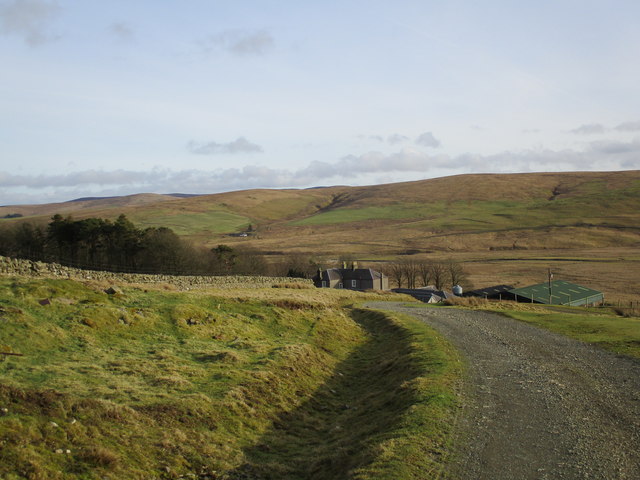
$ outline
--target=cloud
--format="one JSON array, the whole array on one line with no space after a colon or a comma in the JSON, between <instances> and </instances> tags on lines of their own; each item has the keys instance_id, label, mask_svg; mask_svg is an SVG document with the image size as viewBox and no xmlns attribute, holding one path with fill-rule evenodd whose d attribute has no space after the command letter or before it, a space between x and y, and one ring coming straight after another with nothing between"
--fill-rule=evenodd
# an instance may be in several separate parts
<instances>
[{"instance_id":1,"label":"cloud","mask_svg":"<svg viewBox=\"0 0 640 480\"><path fill-rule=\"evenodd\" d=\"M88 196L103 196L150 192L212 193L253 188L284 188L317 186L321 184L370 182L370 178L391 178L416 179L464 173L504 173L538 171L572 171L640 169L640 137L628 142L611 141L590 143L582 150L559 150L537 149L514 152L506 151L491 155L467 154L454 156L428 154L416 148L405 148L390 154L374 151L358 155L347 155L333 162L314 161L298 169L281 169L254 165L212 170L182 170L156 169L148 171L116 170L112 171L90 170L66 174L18 175L0 172L0 203L41 203ZM214 150L225 149L231 144L222 145L214 143Z\"/></svg>"},{"instance_id":2,"label":"cloud","mask_svg":"<svg viewBox=\"0 0 640 480\"><path fill-rule=\"evenodd\" d=\"M384 138L380 135L370 135L369 134L368 139L380 142L384 142Z\"/></svg>"},{"instance_id":3,"label":"cloud","mask_svg":"<svg viewBox=\"0 0 640 480\"><path fill-rule=\"evenodd\" d=\"M383 136L379 135L369 135L360 134L355 136L360 140L372 140L380 142L384 142L384 140Z\"/></svg>"},{"instance_id":4,"label":"cloud","mask_svg":"<svg viewBox=\"0 0 640 480\"><path fill-rule=\"evenodd\" d=\"M209 143L199 143L191 140L187 145L188 150L193 154L206 155L224 154L247 153L258 153L263 152L262 146L249 142L245 137L239 137L234 141L227 143L207 142Z\"/></svg>"},{"instance_id":5,"label":"cloud","mask_svg":"<svg viewBox=\"0 0 640 480\"><path fill-rule=\"evenodd\" d=\"M409 140L409 137L396 133L391 135L390 134L387 138L387 142L391 145L395 145L396 144L405 142Z\"/></svg>"},{"instance_id":6,"label":"cloud","mask_svg":"<svg viewBox=\"0 0 640 480\"><path fill-rule=\"evenodd\" d=\"M0 187L25 187L35 189L49 187L66 187L82 185L113 185L130 184L140 182L154 181L162 176L157 171L147 172L120 170L111 171L91 170L58 175L35 175L31 176L19 175L14 175L4 172L0 172Z\"/></svg>"},{"instance_id":7,"label":"cloud","mask_svg":"<svg viewBox=\"0 0 640 480\"><path fill-rule=\"evenodd\" d=\"M56 3L39 0L14 0L11 2L3 2L0 6L0 33L7 35L16 35L23 38L28 45L33 47L41 45L58 39L59 37L48 33L48 24L60 13L61 9Z\"/></svg>"},{"instance_id":8,"label":"cloud","mask_svg":"<svg viewBox=\"0 0 640 480\"><path fill-rule=\"evenodd\" d=\"M381 135L376 134L374 135L357 135L357 139L364 140L374 141L382 143L386 142L390 145L394 145L406 142L410 140L410 138L404 135L397 133L387 135L386 139Z\"/></svg>"},{"instance_id":9,"label":"cloud","mask_svg":"<svg viewBox=\"0 0 640 480\"><path fill-rule=\"evenodd\" d=\"M207 54L217 50L225 51L238 56L264 55L274 47L275 43L273 36L267 30L262 30L249 32L242 30L228 30L211 36L199 42L202 48Z\"/></svg>"},{"instance_id":10,"label":"cloud","mask_svg":"<svg viewBox=\"0 0 640 480\"><path fill-rule=\"evenodd\" d=\"M134 36L134 32L130 25L123 22L117 22L109 25L109 32L117 38L122 41L131 41Z\"/></svg>"},{"instance_id":11,"label":"cloud","mask_svg":"<svg viewBox=\"0 0 640 480\"><path fill-rule=\"evenodd\" d=\"M441 144L439 140L435 138L432 132L425 132L418 136L418 138L414 141L418 145L434 148L438 148Z\"/></svg>"},{"instance_id":12,"label":"cloud","mask_svg":"<svg viewBox=\"0 0 640 480\"><path fill-rule=\"evenodd\" d=\"M570 133L581 135L601 134L605 132L605 127L600 124L586 124L570 131Z\"/></svg>"},{"instance_id":13,"label":"cloud","mask_svg":"<svg viewBox=\"0 0 640 480\"><path fill-rule=\"evenodd\" d=\"M627 132L633 132L640 131L640 121L632 121L628 122L625 122L615 127L615 130Z\"/></svg>"},{"instance_id":14,"label":"cloud","mask_svg":"<svg viewBox=\"0 0 640 480\"><path fill-rule=\"evenodd\" d=\"M640 138L637 138L629 142L615 141L603 141L593 142L589 145L592 152L606 154L617 154L640 153Z\"/></svg>"},{"instance_id":15,"label":"cloud","mask_svg":"<svg viewBox=\"0 0 640 480\"><path fill-rule=\"evenodd\" d=\"M399 152L388 155L374 151L359 155L348 155L343 157L338 161L334 163L315 161L304 168L292 173L292 177L297 183L308 184L315 181L329 179L335 177L352 177L360 175L374 173L407 172L418 172L428 170L435 159L420 151L406 147Z\"/></svg>"}]
</instances>

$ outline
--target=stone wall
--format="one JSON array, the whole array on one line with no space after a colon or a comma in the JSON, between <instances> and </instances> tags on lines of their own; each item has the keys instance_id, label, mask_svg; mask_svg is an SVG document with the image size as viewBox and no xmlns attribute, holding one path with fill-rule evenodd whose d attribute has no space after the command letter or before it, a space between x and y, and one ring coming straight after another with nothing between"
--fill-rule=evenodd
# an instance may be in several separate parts
<instances>
[{"instance_id":1,"label":"stone wall","mask_svg":"<svg viewBox=\"0 0 640 480\"><path fill-rule=\"evenodd\" d=\"M181 276L113 273L111 272L84 270L67 267L57 264L10 258L0 256L0 275L41 277L48 278L67 278L79 280L99 280L116 283L133 283L137 284L152 283L162 283L171 284L181 289L186 289L198 286L207 286L217 288L262 288L284 283L307 283L312 284L311 280L305 279L282 277L250 276Z\"/></svg>"}]
</instances>

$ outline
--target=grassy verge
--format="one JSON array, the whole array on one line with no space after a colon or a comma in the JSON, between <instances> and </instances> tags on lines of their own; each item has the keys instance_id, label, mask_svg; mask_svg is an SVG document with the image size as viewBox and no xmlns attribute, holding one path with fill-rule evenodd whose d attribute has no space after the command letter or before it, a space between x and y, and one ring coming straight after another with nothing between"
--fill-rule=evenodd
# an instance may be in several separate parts
<instances>
[{"instance_id":1,"label":"grassy verge","mask_svg":"<svg viewBox=\"0 0 640 480\"><path fill-rule=\"evenodd\" d=\"M459 359L452 347L423 323L411 318L364 310L353 310L352 317L367 333L367 340L338 365L332 377L298 408L282 414L256 445L245 452L247 461L228 478L327 479L381 479L396 480L420 478L438 478L446 465L450 444L450 433L455 420L458 402L455 390L462 369Z\"/></svg>"},{"instance_id":2,"label":"grassy verge","mask_svg":"<svg viewBox=\"0 0 640 480\"><path fill-rule=\"evenodd\" d=\"M264 478L415 478L416 472L436 472L442 467L456 402L453 390L459 367L454 352L421 323L372 312L346 309L345 304L376 297L356 293L283 288L273 289L176 292L129 285L113 296L105 293L106 284L62 280L30 279L0 277L0 351L24 354L7 357L0 365L0 471L2 479L87 478L252 478L259 474Z\"/></svg>"},{"instance_id":3,"label":"grassy verge","mask_svg":"<svg viewBox=\"0 0 640 480\"><path fill-rule=\"evenodd\" d=\"M483 299L467 298L454 302L465 308L473 308L496 312L510 317L587 343L591 343L612 352L633 357L640 358L640 318L615 315L612 310L596 308L534 305L509 302L499 302L487 301Z\"/></svg>"},{"instance_id":4,"label":"grassy verge","mask_svg":"<svg viewBox=\"0 0 640 480\"><path fill-rule=\"evenodd\" d=\"M409 316L392 315L385 312L384 316L390 328L398 330L404 342L403 351L393 360L385 353L389 348L388 335L381 335L377 362L370 371L371 378L388 376L403 379L399 382L400 388L394 391L384 386L380 389L380 402L395 404L398 411L396 419L391 427L381 432L371 447L374 454L372 462L358 470L354 478L396 479L439 478L447 464L452 432L460 402L456 392L462 373L462 362L456 350L445 340L423 322Z\"/></svg>"},{"instance_id":5,"label":"grassy verge","mask_svg":"<svg viewBox=\"0 0 640 480\"><path fill-rule=\"evenodd\" d=\"M594 344L609 351L634 357L640 359L640 318L626 318L617 316L583 313L578 311L571 313L508 311L502 311L512 318L574 338L581 341Z\"/></svg>"}]
</instances>

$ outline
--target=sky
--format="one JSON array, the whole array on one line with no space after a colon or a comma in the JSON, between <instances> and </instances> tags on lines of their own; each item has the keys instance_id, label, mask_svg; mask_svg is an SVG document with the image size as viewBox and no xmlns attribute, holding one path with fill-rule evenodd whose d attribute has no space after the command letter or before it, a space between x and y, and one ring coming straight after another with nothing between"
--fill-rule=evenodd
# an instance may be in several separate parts
<instances>
[{"instance_id":1,"label":"sky","mask_svg":"<svg viewBox=\"0 0 640 480\"><path fill-rule=\"evenodd\" d=\"M332 185L365 185L432 178L467 173L502 173L543 171L640 170L640 3L636 0L508 0L333 1L311 2L287 0L0 0L0 205L47 203L86 197L121 195L146 192L203 194L254 188L301 188Z\"/></svg>"}]
</instances>

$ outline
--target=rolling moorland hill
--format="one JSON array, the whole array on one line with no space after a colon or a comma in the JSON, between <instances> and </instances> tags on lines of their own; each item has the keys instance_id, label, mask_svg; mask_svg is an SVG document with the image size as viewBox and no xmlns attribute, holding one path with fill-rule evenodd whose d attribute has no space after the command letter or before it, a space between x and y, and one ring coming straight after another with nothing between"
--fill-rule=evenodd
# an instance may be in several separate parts
<instances>
[{"instance_id":1,"label":"rolling moorland hill","mask_svg":"<svg viewBox=\"0 0 640 480\"><path fill-rule=\"evenodd\" d=\"M114 219L123 212L138 226L166 226L195 244L213 247L221 243L263 251L274 257L295 253L334 260L345 253L372 262L401 258L407 255L453 258L471 263L470 274L473 284L510 283L518 285L541 281L551 260L561 262L556 271L564 269L567 279L586 282L593 286L611 292L631 291L640 296L640 286L634 283L640 262L640 171L593 172L463 175L411 182L361 187L339 186L307 189L251 190L180 198L175 196L147 194L49 205L0 207L0 217L21 213L21 218L1 220L0 225L21 221L48 222L53 213L71 214L75 218L97 217ZM233 236L248 229L247 236Z\"/></svg>"},{"instance_id":2,"label":"rolling moorland hill","mask_svg":"<svg viewBox=\"0 0 640 480\"><path fill-rule=\"evenodd\" d=\"M360 187L341 186L298 190L251 190L183 198L170 195L144 194L43 205L0 207L0 217L21 213L22 218L3 221L47 221L54 213L69 214L79 219L94 216L113 219L123 212L139 226L168 226L179 234L207 246L238 242L263 250L311 251L329 254L347 252L372 256L402 254L409 250L433 250L464 251L511 247L577 247L632 246L640 242L640 171L602 172L464 175L412 182ZM250 225L255 234L239 239L229 238L230 234L244 231Z\"/></svg>"}]
</instances>

